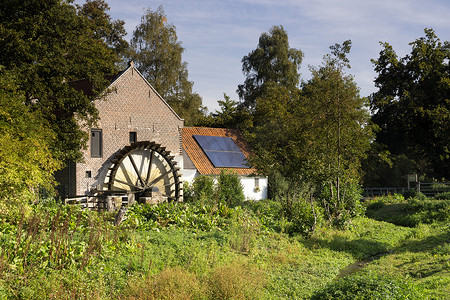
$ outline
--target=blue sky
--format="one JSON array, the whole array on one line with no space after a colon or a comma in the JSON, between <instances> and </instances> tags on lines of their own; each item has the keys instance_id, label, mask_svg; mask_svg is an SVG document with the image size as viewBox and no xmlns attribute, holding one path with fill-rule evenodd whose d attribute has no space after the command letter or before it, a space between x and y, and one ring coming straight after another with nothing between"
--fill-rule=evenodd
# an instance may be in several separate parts
<instances>
[{"instance_id":1,"label":"blue sky","mask_svg":"<svg viewBox=\"0 0 450 300\"><path fill-rule=\"evenodd\" d=\"M389 42L400 57L404 57L411 49L409 43L424 35L423 28L433 28L441 41L450 41L450 0L238 0L106 0L111 8L110 13L113 19L124 19L129 40L134 29L147 8L154 10L161 4L167 16L168 22L176 26L177 35L185 50L182 60L188 63L189 79L194 82L194 89L203 99L203 103L211 113L218 109L217 100L222 100L224 92L233 99L238 100L236 89L244 81L241 59L256 47L261 33L268 32L273 25L282 25L288 34L290 47L302 50L305 56L300 71L304 80L310 78L309 66L320 66L324 55L329 53L329 46L350 39L352 40L352 49L349 57L352 68L348 72L354 76L363 97L375 91L373 80L376 75L370 59L377 58L382 48L378 42ZM84 0L77 0L78 4Z\"/></svg>"}]
</instances>

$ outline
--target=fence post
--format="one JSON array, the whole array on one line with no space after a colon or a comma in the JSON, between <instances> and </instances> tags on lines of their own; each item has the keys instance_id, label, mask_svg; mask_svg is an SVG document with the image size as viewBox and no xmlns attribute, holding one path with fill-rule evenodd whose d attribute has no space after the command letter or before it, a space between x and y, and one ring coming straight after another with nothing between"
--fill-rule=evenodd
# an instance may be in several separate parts
<instances>
[{"instance_id":1,"label":"fence post","mask_svg":"<svg viewBox=\"0 0 450 300\"><path fill-rule=\"evenodd\" d=\"M112 196L108 195L106 198L106 210L110 212L113 211L114 211L113 201L112 200Z\"/></svg>"}]
</instances>

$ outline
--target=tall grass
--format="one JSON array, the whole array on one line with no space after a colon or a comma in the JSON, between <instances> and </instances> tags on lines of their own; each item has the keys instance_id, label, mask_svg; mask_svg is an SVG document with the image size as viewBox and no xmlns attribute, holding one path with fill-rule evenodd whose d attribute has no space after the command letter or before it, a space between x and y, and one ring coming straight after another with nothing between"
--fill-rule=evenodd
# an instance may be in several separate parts
<instances>
[{"instance_id":1,"label":"tall grass","mask_svg":"<svg viewBox=\"0 0 450 300\"><path fill-rule=\"evenodd\" d=\"M13 207L0 211L0 299L244 299L308 299L332 288L341 269L357 261L382 253L383 257L367 265L361 272L370 272L372 278L400 278L419 288L419 292L431 298L434 292L437 300L447 293L450 282L450 255L448 222L442 221L431 224L421 223L413 228L398 226L394 224L361 217L352 220L347 229L341 231L322 222L310 236L289 234L290 222L283 218L279 203L268 201L233 207L217 205L207 206L203 203L167 204L152 206L146 205L133 207L127 219L119 226L114 226L112 214L84 211L76 207L62 206L52 201L40 204Z\"/></svg>"}]
</instances>

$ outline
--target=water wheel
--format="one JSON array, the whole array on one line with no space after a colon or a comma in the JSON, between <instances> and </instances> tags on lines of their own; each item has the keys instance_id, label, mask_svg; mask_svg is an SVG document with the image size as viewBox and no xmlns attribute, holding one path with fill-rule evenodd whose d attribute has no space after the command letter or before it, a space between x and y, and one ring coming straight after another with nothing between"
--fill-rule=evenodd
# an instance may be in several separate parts
<instances>
[{"instance_id":1,"label":"water wheel","mask_svg":"<svg viewBox=\"0 0 450 300\"><path fill-rule=\"evenodd\" d=\"M134 198L138 201L146 201L151 200L155 203L166 201L179 201L181 196L181 183L180 179L179 168L175 167L177 163L166 149L159 144L152 142L144 141L146 142L137 142L125 147L116 153L115 158L111 160L112 164L108 177L107 189L112 192L134 194Z\"/></svg>"}]
</instances>

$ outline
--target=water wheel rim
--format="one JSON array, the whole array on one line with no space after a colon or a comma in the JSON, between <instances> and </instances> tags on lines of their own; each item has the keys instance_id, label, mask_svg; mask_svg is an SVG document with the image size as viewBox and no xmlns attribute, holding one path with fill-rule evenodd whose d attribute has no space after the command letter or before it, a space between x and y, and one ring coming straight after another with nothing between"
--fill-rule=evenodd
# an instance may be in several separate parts
<instances>
[{"instance_id":1,"label":"water wheel rim","mask_svg":"<svg viewBox=\"0 0 450 300\"><path fill-rule=\"evenodd\" d=\"M170 153L166 148L155 142L146 141L134 143L119 150L112 161L112 167L110 168L109 179L107 185L108 190L112 191L119 190L129 193L141 194L148 192L153 193L157 187L163 194L169 201L173 200L177 201L180 200L181 188L179 169L175 167L176 163Z\"/></svg>"}]
</instances>

